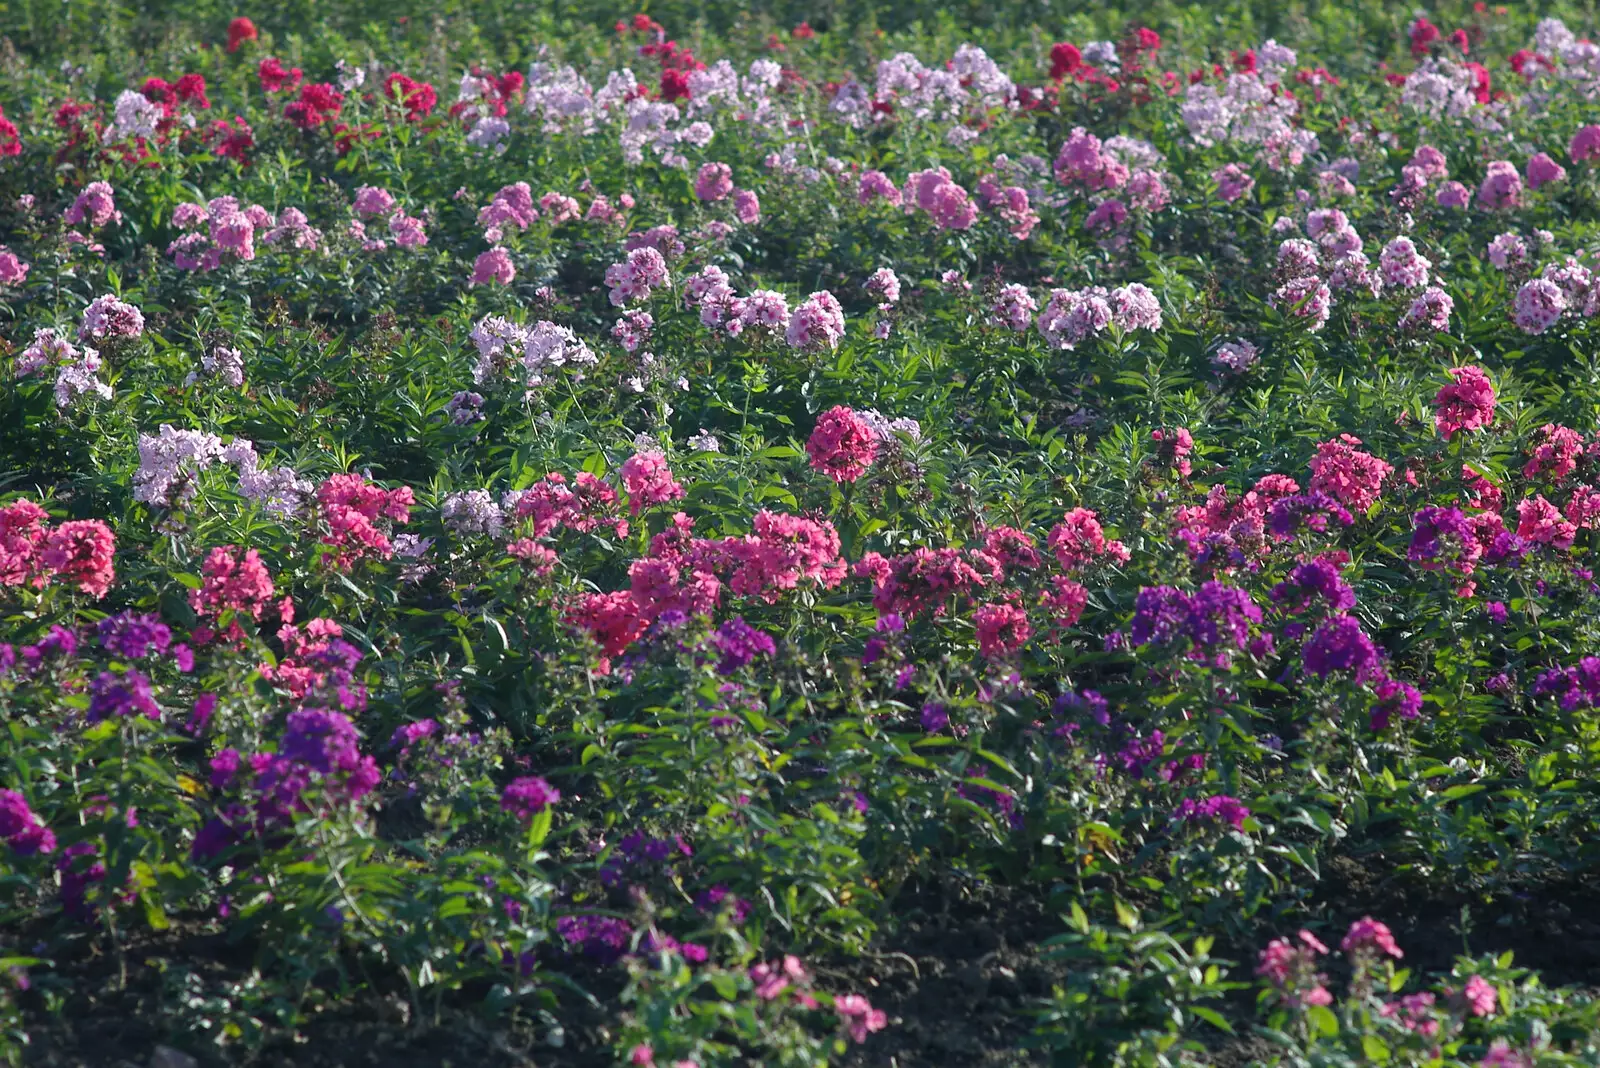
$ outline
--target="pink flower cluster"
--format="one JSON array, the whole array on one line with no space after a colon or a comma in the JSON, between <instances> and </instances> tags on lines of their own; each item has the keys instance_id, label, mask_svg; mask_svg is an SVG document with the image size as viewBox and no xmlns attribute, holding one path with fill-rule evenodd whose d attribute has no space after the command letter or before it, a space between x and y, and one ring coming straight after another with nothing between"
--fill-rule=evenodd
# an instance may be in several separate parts
<instances>
[{"instance_id":1,"label":"pink flower cluster","mask_svg":"<svg viewBox=\"0 0 1600 1068\"><path fill-rule=\"evenodd\" d=\"M1063 144L1054 163L1054 170L1057 181L1065 185L1080 187L1087 191L1115 190L1123 186L1129 179L1129 168L1113 155L1103 152L1100 138L1080 127L1075 127Z\"/></svg>"},{"instance_id":2,"label":"pink flower cluster","mask_svg":"<svg viewBox=\"0 0 1600 1068\"><path fill-rule=\"evenodd\" d=\"M503 187L495 193L489 204L480 209L477 216L477 224L483 228L485 240L497 246L508 228L523 230L529 229L539 217L539 211L535 208L530 186L525 182L518 182Z\"/></svg>"},{"instance_id":3,"label":"pink flower cluster","mask_svg":"<svg viewBox=\"0 0 1600 1068\"><path fill-rule=\"evenodd\" d=\"M145 319L137 307L110 294L105 294L96 298L84 309L79 328L80 340L100 341L137 338L144 333Z\"/></svg>"},{"instance_id":4,"label":"pink flower cluster","mask_svg":"<svg viewBox=\"0 0 1600 1068\"><path fill-rule=\"evenodd\" d=\"M122 213L116 208L113 188L106 181L96 181L90 183L78 194L73 203L63 212L62 219L67 226L87 225L91 229L99 229L113 222L121 223Z\"/></svg>"},{"instance_id":5,"label":"pink flower cluster","mask_svg":"<svg viewBox=\"0 0 1600 1068\"><path fill-rule=\"evenodd\" d=\"M377 524L380 519L387 519L396 524L408 523L415 495L409 486L386 491L356 474L339 474L328 477L315 491L325 528L320 542L335 549L330 558L331 566L344 571L364 558L377 557L386 559L392 555L393 547L387 535Z\"/></svg>"},{"instance_id":6,"label":"pink flower cluster","mask_svg":"<svg viewBox=\"0 0 1600 1068\"><path fill-rule=\"evenodd\" d=\"M1341 434L1338 439L1321 443L1309 464L1312 474L1310 489L1330 496L1355 513L1364 513L1379 499L1383 483L1395 469L1385 461L1356 449L1363 441L1348 434Z\"/></svg>"},{"instance_id":7,"label":"pink flower cluster","mask_svg":"<svg viewBox=\"0 0 1600 1068\"><path fill-rule=\"evenodd\" d=\"M195 639L203 644L216 636L228 641L240 641L245 635L238 619L243 618L259 621L277 607L289 622L292 617L292 606L274 606L274 583L269 571L254 548L242 550L234 545L211 548L201 567L202 586L189 591L189 604L204 623L204 634L197 628Z\"/></svg>"},{"instance_id":8,"label":"pink flower cluster","mask_svg":"<svg viewBox=\"0 0 1600 1068\"><path fill-rule=\"evenodd\" d=\"M837 406L821 414L806 445L811 467L839 483L854 482L866 473L877 456L880 440L872 426L848 407Z\"/></svg>"},{"instance_id":9,"label":"pink flower cluster","mask_svg":"<svg viewBox=\"0 0 1600 1068\"><path fill-rule=\"evenodd\" d=\"M1434 399L1436 429L1448 441L1458 432L1479 430L1493 424L1496 401L1495 389L1482 368L1470 367L1451 368L1448 372L1452 383L1441 387Z\"/></svg>"},{"instance_id":10,"label":"pink flower cluster","mask_svg":"<svg viewBox=\"0 0 1600 1068\"><path fill-rule=\"evenodd\" d=\"M829 291L818 291L811 294L796 307L790 317L785 332L785 338L790 347L802 351L816 351L836 348L844 333L844 315L838 300Z\"/></svg>"},{"instance_id":11,"label":"pink flower cluster","mask_svg":"<svg viewBox=\"0 0 1600 1068\"><path fill-rule=\"evenodd\" d=\"M116 576L113 561L116 540L110 528L100 520L68 521L52 527L43 508L26 498L0 507L0 586L30 585L36 589L43 589L57 582L72 585L95 599L104 598Z\"/></svg>"},{"instance_id":12,"label":"pink flower cluster","mask_svg":"<svg viewBox=\"0 0 1600 1068\"><path fill-rule=\"evenodd\" d=\"M603 481L588 472L580 472L569 486L566 476L552 471L527 490L510 493L504 501L504 510L516 521L531 520L530 531L533 538L544 539L563 527L582 533L589 533L608 525L617 537L625 537L629 528L628 522L617 513L618 493Z\"/></svg>"},{"instance_id":13,"label":"pink flower cluster","mask_svg":"<svg viewBox=\"0 0 1600 1068\"><path fill-rule=\"evenodd\" d=\"M629 500L631 514L637 516L642 509L680 499L686 495L683 487L674 479L664 454L654 451L635 453L622 464L619 472Z\"/></svg>"}]
</instances>

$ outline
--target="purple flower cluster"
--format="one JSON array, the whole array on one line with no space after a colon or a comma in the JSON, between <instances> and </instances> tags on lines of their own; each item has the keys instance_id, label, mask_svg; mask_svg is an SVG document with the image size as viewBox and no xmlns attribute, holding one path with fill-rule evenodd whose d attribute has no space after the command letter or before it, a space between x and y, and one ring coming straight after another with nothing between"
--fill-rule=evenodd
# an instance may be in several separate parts
<instances>
[{"instance_id":1,"label":"purple flower cluster","mask_svg":"<svg viewBox=\"0 0 1600 1068\"><path fill-rule=\"evenodd\" d=\"M775 643L769 635L751 626L742 617L736 616L724 622L712 636L712 641L722 657L716 668L719 674L728 675L748 665L758 656L772 657L776 651Z\"/></svg>"},{"instance_id":2,"label":"purple flower cluster","mask_svg":"<svg viewBox=\"0 0 1600 1068\"><path fill-rule=\"evenodd\" d=\"M0 788L0 835L18 856L26 856L53 852L56 845L55 836L32 811L25 797L17 791Z\"/></svg>"},{"instance_id":3,"label":"purple flower cluster","mask_svg":"<svg viewBox=\"0 0 1600 1068\"><path fill-rule=\"evenodd\" d=\"M1245 648L1250 640L1250 626L1262 622L1262 612L1246 591L1215 581L1208 581L1193 595L1169 586L1145 587L1138 596L1129 632L1134 645L1169 645L1186 638L1191 645L1190 658L1226 666L1230 649Z\"/></svg>"},{"instance_id":4,"label":"purple flower cluster","mask_svg":"<svg viewBox=\"0 0 1600 1068\"><path fill-rule=\"evenodd\" d=\"M1359 683L1378 676L1382 669L1382 658L1374 643L1355 618L1347 614L1335 614L1320 625L1306 644L1303 654L1304 666L1307 672L1319 678L1338 672L1350 672Z\"/></svg>"},{"instance_id":5,"label":"purple flower cluster","mask_svg":"<svg viewBox=\"0 0 1600 1068\"><path fill-rule=\"evenodd\" d=\"M516 779L504 788L501 798L501 809L514 815L523 822L529 822L539 813L560 800L560 792L541 777L525 776Z\"/></svg>"},{"instance_id":6,"label":"purple flower cluster","mask_svg":"<svg viewBox=\"0 0 1600 1068\"><path fill-rule=\"evenodd\" d=\"M572 950L602 965L613 964L627 952L632 940L633 930L625 921L614 917L591 915L569 915L557 918L556 932Z\"/></svg>"},{"instance_id":7,"label":"purple flower cluster","mask_svg":"<svg viewBox=\"0 0 1600 1068\"><path fill-rule=\"evenodd\" d=\"M1239 800L1223 794L1201 799L1184 798L1171 815L1173 820L1190 824L1227 823L1237 830L1241 830L1245 819L1250 815L1250 810Z\"/></svg>"},{"instance_id":8,"label":"purple flower cluster","mask_svg":"<svg viewBox=\"0 0 1600 1068\"><path fill-rule=\"evenodd\" d=\"M1315 492L1308 494L1292 494L1273 501L1268 514L1268 530L1280 538L1291 538L1303 527L1318 533L1326 532L1330 517L1345 527L1353 523L1352 514L1333 497L1321 492Z\"/></svg>"},{"instance_id":9,"label":"purple flower cluster","mask_svg":"<svg viewBox=\"0 0 1600 1068\"><path fill-rule=\"evenodd\" d=\"M97 723L113 716L124 718L140 716L156 721L161 719L161 709L155 700L150 680L140 672L131 669L122 675L102 671L90 686L90 702L86 717L88 723Z\"/></svg>"},{"instance_id":10,"label":"purple flower cluster","mask_svg":"<svg viewBox=\"0 0 1600 1068\"><path fill-rule=\"evenodd\" d=\"M171 630L154 615L125 612L101 620L97 628L99 643L112 655L125 659L142 659L149 655L165 653L171 644Z\"/></svg>"},{"instance_id":11,"label":"purple flower cluster","mask_svg":"<svg viewBox=\"0 0 1600 1068\"><path fill-rule=\"evenodd\" d=\"M1328 612L1343 612L1355 606L1354 590L1342 580L1338 566L1331 560L1319 557L1296 566L1285 580L1275 585L1269 592L1269 598L1286 612L1298 614L1306 611L1319 600Z\"/></svg>"},{"instance_id":12,"label":"purple flower cluster","mask_svg":"<svg viewBox=\"0 0 1600 1068\"><path fill-rule=\"evenodd\" d=\"M1565 712L1600 706L1600 657L1590 656L1582 659L1574 666L1550 669L1541 674L1535 682L1533 692L1535 696L1553 696Z\"/></svg>"},{"instance_id":13,"label":"purple flower cluster","mask_svg":"<svg viewBox=\"0 0 1600 1068\"><path fill-rule=\"evenodd\" d=\"M1409 560L1428 570L1447 568L1469 575L1483 551L1471 521L1460 508L1429 506L1418 510L1413 517L1413 534L1408 553Z\"/></svg>"},{"instance_id":14,"label":"purple flower cluster","mask_svg":"<svg viewBox=\"0 0 1600 1068\"><path fill-rule=\"evenodd\" d=\"M21 661L20 675L30 678L39 673L47 660L69 660L75 655L77 648L77 638L71 631L54 624L46 636L37 643L24 646L19 650L7 643L0 643L0 675L10 674Z\"/></svg>"},{"instance_id":15,"label":"purple flower cluster","mask_svg":"<svg viewBox=\"0 0 1600 1068\"><path fill-rule=\"evenodd\" d=\"M1370 711L1370 726L1373 731L1387 730L1396 715L1407 721L1419 719L1421 713L1422 699L1420 692L1408 683L1391 678L1384 678L1375 685L1374 692L1377 699Z\"/></svg>"},{"instance_id":16,"label":"purple flower cluster","mask_svg":"<svg viewBox=\"0 0 1600 1068\"><path fill-rule=\"evenodd\" d=\"M373 792L382 776L373 757L360 754L358 730L343 713L312 708L290 712L276 752L257 752L247 759L235 749L223 749L210 761L212 789L220 794L250 795L249 800L230 800L220 806L217 815L202 828L191 847L191 855L198 860L210 860L251 832L264 836L290 825L295 813L309 811L316 797L331 806L352 807Z\"/></svg>"},{"instance_id":17,"label":"purple flower cluster","mask_svg":"<svg viewBox=\"0 0 1600 1068\"><path fill-rule=\"evenodd\" d=\"M681 835L675 835L670 838L655 838L636 831L625 836L619 841L613 854L601 868L600 879L605 886L618 885L624 877L634 876L641 870L670 865L678 857L691 857L694 851Z\"/></svg>"},{"instance_id":18,"label":"purple flower cluster","mask_svg":"<svg viewBox=\"0 0 1600 1068\"><path fill-rule=\"evenodd\" d=\"M725 886L717 884L695 895L695 905L701 911L708 914L716 914L728 909L735 924L742 924L749 914L753 906L750 902L731 893Z\"/></svg>"}]
</instances>

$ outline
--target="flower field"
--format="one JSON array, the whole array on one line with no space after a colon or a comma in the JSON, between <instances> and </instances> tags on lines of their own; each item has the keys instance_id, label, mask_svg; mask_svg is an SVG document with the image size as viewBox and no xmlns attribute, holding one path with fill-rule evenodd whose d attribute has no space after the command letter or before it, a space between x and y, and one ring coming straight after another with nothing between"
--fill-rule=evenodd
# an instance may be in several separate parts
<instances>
[{"instance_id":1,"label":"flower field","mask_svg":"<svg viewBox=\"0 0 1600 1068\"><path fill-rule=\"evenodd\" d=\"M1066 1066L1600 1066L1600 325L1600 22L1592 6L1336 4L962 5L505 5L65 6L23 1L0 12L0 1056L37 1065Z\"/></svg>"}]
</instances>

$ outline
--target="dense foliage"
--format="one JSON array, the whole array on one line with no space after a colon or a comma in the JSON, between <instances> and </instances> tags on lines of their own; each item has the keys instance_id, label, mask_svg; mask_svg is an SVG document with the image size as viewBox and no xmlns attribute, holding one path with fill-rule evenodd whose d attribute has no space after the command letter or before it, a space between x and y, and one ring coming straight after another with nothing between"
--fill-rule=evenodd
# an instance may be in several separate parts
<instances>
[{"instance_id":1,"label":"dense foliage","mask_svg":"<svg viewBox=\"0 0 1600 1068\"><path fill-rule=\"evenodd\" d=\"M1427 15L1370 0L1340 8L1246 5L1050 15L1047 5L922 6L652 10L285 8L258 23L234 11L72 9L5 8L0 85L0 901L0 1053L39 1063L531 1064L1600 1065L1599 930L1588 917L1600 868L1600 424L1593 246L1600 195L1600 54L1589 15L1464 4Z\"/></svg>"}]
</instances>

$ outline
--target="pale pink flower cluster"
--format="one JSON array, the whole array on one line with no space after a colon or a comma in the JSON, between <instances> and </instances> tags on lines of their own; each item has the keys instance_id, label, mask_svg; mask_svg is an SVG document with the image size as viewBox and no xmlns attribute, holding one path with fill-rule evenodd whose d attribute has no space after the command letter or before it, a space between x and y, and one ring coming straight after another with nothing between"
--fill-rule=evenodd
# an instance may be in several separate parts
<instances>
[{"instance_id":1,"label":"pale pink flower cluster","mask_svg":"<svg viewBox=\"0 0 1600 1068\"><path fill-rule=\"evenodd\" d=\"M603 279L610 288L609 298L612 305L619 307L651 298L653 288L668 286L670 282L666 260L655 247L641 246L628 251L625 260L607 268Z\"/></svg>"},{"instance_id":2,"label":"pale pink flower cluster","mask_svg":"<svg viewBox=\"0 0 1600 1068\"><path fill-rule=\"evenodd\" d=\"M1521 206L1523 188L1522 179L1514 165L1506 160L1492 161L1488 166L1486 175L1478 190L1477 201L1481 207L1491 210L1511 209Z\"/></svg>"},{"instance_id":3,"label":"pale pink flower cluster","mask_svg":"<svg viewBox=\"0 0 1600 1068\"><path fill-rule=\"evenodd\" d=\"M1212 364L1227 373L1236 374L1244 374L1257 363L1259 356L1257 348L1249 341L1238 340L1225 342L1218 346L1211 359Z\"/></svg>"},{"instance_id":4,"label":"pale pink flower cluster","mask_svg":"<svg viewBox=\"0 0 1600 1068\"><path fill-rule=\"evenodd\" d=\"M1529 250L1521 236L1513 232L1505 232L1496 236L1487 246L1486 253L1492 265L1497 269L1503 271L1520 266L1528 260Z\"/></svg>"},{"instance_id":5,"label":"pale pink flower cluster","mask_svg":"<svg viewBox=\"0 0 1600 1068\"><path fill-rule=\"evenodd\" d=\"M654 327L653 317L647 312L640 310L629 310L616 320L610 333L626 352L634 353L648 343Z\"/></svg>"},{"instance_id":6,"label":"pale pink flower cluster","mask_svg":"<svg viewBox=\"0 0 1600 1068\"><path fill-rule=\"evenodd\" d=\"M1448 332L1454 300L1439 286L1429 286L1415 298L1401 318L1398 325L1401 330L1411 332L1429 331L1434 332Z\"/></svg>"},{"instance_id":7,"label":"pale pink flower cluster","mask_svg":"<svg viewBox=\"0 0 1600 1068\"><path fill-rule=\"evenodd\" d=\"M103 365L97 350L87 346L79 349L52 328L36 329L32 342L19 356L15 365L15 373L18 378L28 377L54 367L57 373L54 389L55 404L62 409L69 409L87 396L109 401L112 395L111 387L96 376Z\"/></svg>"},{"instance_id":8,"label":"pale pink flower cluster","mask_svg":"<svg viewBox=\"0 0 1600 1068\"><path fill-rule=\"evenodd\" d=\"M560 226L566 222L580 219L582 215L582 207L575 198L553 191L548 191L539 199L539 207L544 213L547 224L552 227Z\"/></svg>"},{"instance_id":9,"label":"pale pink flower cluster","mask_svg":"<svg viewBox=\"0 0 1600 1068\"><path fill-rule=\"evenodd\" d=\"M322 236L321 231L311 226L305 214L297 208L290 207L284 209L278 216L277 225L268 230L261 238L262 245L282 245L296 250L313 251L319 248Z\"/></svg>"},{"instance_id":10,"label":"pale pink flower cluster","mask_svg":"<svg viewBox=\"0 0 1600 1068\"><path fill-rule=\"evenodd\" d=\"M110 294L104 294L90 303L83 312L79 329L79 340L94 340L98 341L139 337L143 334L145 323L143 315L137 307L121 300Z\"/></svg>"},{"instance_id":11,"label":"pale pink flower cluster","mask_svg":"<svg viewBox=\"0 0 1600 1068\"><path fill-rule=\"evenodd\" d=\"M31 342L17 358L14 368L15 375L20 378L30 376L49 367L55 367L78 359L77 349L53 328L37 328Z\"/></svg>"},{"instance_id":12,"label":"pale pink flower cluster","mask_svg":"<svg viewBox=\"0 0 1600 1068\"><path fill-rule=\"evenodd\" d=\"M6 246L0 244L0 285L19 285L24 282L30 269L30 265L22 260Z\"/></svg>"},{"instance_id":13,"label":"pale pink flower cluster","mask_svg":"<svg viewBox=\"0 0 1600 1068\"><path fill-rule=\"evenodd\" d=\"M1431 261L1421 255L1410 238L1400 236L1387 243L1381 254L1379 263L1383 279L1387 286L1404 289L1413 289L1426 285L1429 279L1429 270L1432 266Z\"/></svg>"},{"instance_id":14,"label":"pale pink flower cluster","mask_svg":"<svg viewBox=\"0 0 1600 1068\"><path fill-rule=\"evenodd\" d=\"M440 515L443 525L453 534L460 538L467 538L475 536L499 537L505 527L501 511L488 490L476 489L447 495L441 504Z\"/></svg>"},{"instance_id":15,"label":"pale pink flower cluster","mask_svg":"<svg viewBox=\"0 0 1600 1068\"><path fill-rule=\"evenodd\" d=\"M837 299L829 291L819 291L811 294L794 309L784 334L790 347L802 351L813 351L836 348L844 333L844 315Z\"/></svg>"},{"instance_id":16,"label":"pale pink flower cluster","mask_svg":"<svg viewBox=\"0 0 1600 1068\"><path fill-rule=\"evenodd\" d=\"M99 229L113 222L121 223L122 213L116 208L112 186L104 180L90 183L78 194L73 203L63 213L62 219L69 227L85 224L91 229Z\"/></svg>"},{"instance_id":17,"label":"pale pink flower cluster","mask_svg":"<svg viewBox=\"0 0 1600 1068\"><path fill-rule=\"evenodd\" d=\"M598 357L587 344L570 329L546 320L540 320L526 332L521 344L522 352L521 362L526 374L526 382L530 389L545 384L547 373L554 369L569 369L569 376L576 380L583 377L584 369L598 364Z\"/></svg>"},{"instance_id":18,"label":"pale pink flower cluster","mask_svg":"<svg viewBox=\"0 0 1600 1068\"><path fill-rule=\"evenodd\" d=\"M1025 286L1013 283L1002 286L990 308L989 321L992 325L1002 326L1016 332L1026 331L1031 324L1037 308L1036 302Z\"/></svg>"},{"instance_id":19,"label":"pale pink flower cluster","mask_svg":"<svg viewBox=\"0 0 1600 1068\"><path fill-rule=\"evenodd\" d=\"M138 438L139 467L133 478L133 498L141 503L173 508L187 506L198 492L198 475L222 456L223 444L219 436L201 431L175 429L171 424L162 424L156 435L142 434Z\"/></svg>"},{"instance_id":20,"label":"pale pink flower cluster","mask_svg":"<svg viewBox=\"0 0 1600 1068\"><path fill-rule=\"evenodd\" d=\"M1600 312L1600 286L1596 285L1591 271L1572 257L1567 257L1561 264L1547 264L1539 278L1532 279L1520 287L1513 301L1512 320L1520 329L1529 334L1540 334L1552 327L1569 311L1590 319Z\"/></svg>"},{"instance_id":21,"label":"pale pink flower cluster","mask_svg":"<svg viewBox=\"0 0 1600 1068\"><path fill-rule=\"evenodd\" d=\"M687 306L700 308L700 320L704 326L735 338L752 329L762 336L771 336L787 330L793 316L786 297L777 291L756 290L747 297L738 297L723 270L715 265L709 265L689 279L685 286L685 302Z\"/></svg>"},{"instance_id":22,"label":"pale pink flower cluster","mask_svg":"<svg viewBox=\"0 0 1600 1068\"><path fill-rule=\"evenodd\" d=\"M1269 297L1269 302L1275 307L1298 318L1307 320L1309 330L1314 333L1321 330L1326 324L1331 313L1332 297L1330 287L1313 273L1293 278L1280 285Z\"/></svg>"},{"instance_id":23,"label":"pale pink flower cluster","mask_svg":"<svg viewBox=\"0 0 1600 1068\"><path fill-rule=\"evenodd\" d=\"M977 219L977 208L964 188L954 182L945 167L915 172L909 176L902 192L902 202L908 214L919 209L927 214L940 229L968 230Z\"/></svg>"},{"instance_id":24,"label":"pale pink flower cluster","mask_svg":"<svg viewBox=\"0 0 1600 1068\"><path fill-rule=\"evenodd\" d=\"M1529 281L1520 287L1513 301L1513 321L1525 334L1536 335L1545 332L1559 320L1568 308L1567 301L1561 287L1543 277Z\"/></svg>"},{"instance_id":25,"label":"pale pink flower cluster","mask_svg":"<svg viewBox=\"0 0 1600 1068\"><path fill-rule=\"evenodd\" d=\"M535 208L529 184L525 182L518 182L503 187L496 193L489 204L480 209L477 218L478 225L484 229L485 240L496 245L501 241L507 228L526 230L539 218L539 211Z\"/></svg>"},{"instance_id":26,"label":"pale pink flower cluster","mask_svg":"<svg viewBox=\"0 0 1600 1068\"><path fill-rule=\"evenodd\" d=\"M901 295L901 281L890 267L880 267L869 276L866 283L866 288L869 293L881 302L880 309L898 303Z\"/></svg>"},{"instance_id":27,"label":"pale pink flower cluster","mask_svg":"<svg viewBox=\"0 0 1600 1068\"><path fill-rule=\"evenodd\" d=\"M231 388L241 388L245 381L243 355L238 349L224 346L215 346L202 356L199 370L190 372L183 381L186 387L194 384L203 376L215 380Z\"/></svg>"},{"instance_id":28,"label":"pale pink flower cluster","mask_svg":"<svg viewBox=\"0 0 1600 1068\"><path fill-rule=\"evenodd\" d=\"M111 386L97 378L103 361L95 349L86 346L76 351L73 358L59 365L53 393L55 404L64 410L73 408L83 399L92 397L108 401L112 396Z\"/></svg>"},{"instance_id":29,"label":"pale pink flower cluster","mask_svg":"<svg viewBox=\"0 0 1600 1068\"><path fill-rule=\"evenodd\" d=\"M183 203L174 211L173 221L176 226L189 232L171 243L167 249L177 267L183 270L211 271L221 266L225 258L240 262L252 261L256 256L255 237L258 230L268 231L275 225L272 215L261 205L242 206L233 196L216 197L206 204Z\"/></svg>"},{"instance_id":30,"label":"pale pink flower cluster","mask_svg":"<svg viewBox=\"0 0 1600 1068\"><path fill-rule=\"evenodd\" d=\"M1158 329L1161 322L1160 305L1152 292L1142 284L1134 283L1109 291L1099 285L1081 290L1053 289L1049 300L1036 319L1036 328L1052 348L1069 351L1114 325L1123 330Z\"/></svg>"},{"instance_id":31,"label":"pale pink flower cluster","mask_svg":"<svg viewBox=\"0 0 1600 1068\"><path fill-rule=\"evenodd\" d=\"M1230 163L1211 172L1211 179L1216 184L1219 198L1225 203L1232 203L1249 194L1255 187L1255 180L1246 170L1235 163Z\"/></svg>"}]
</instances>

